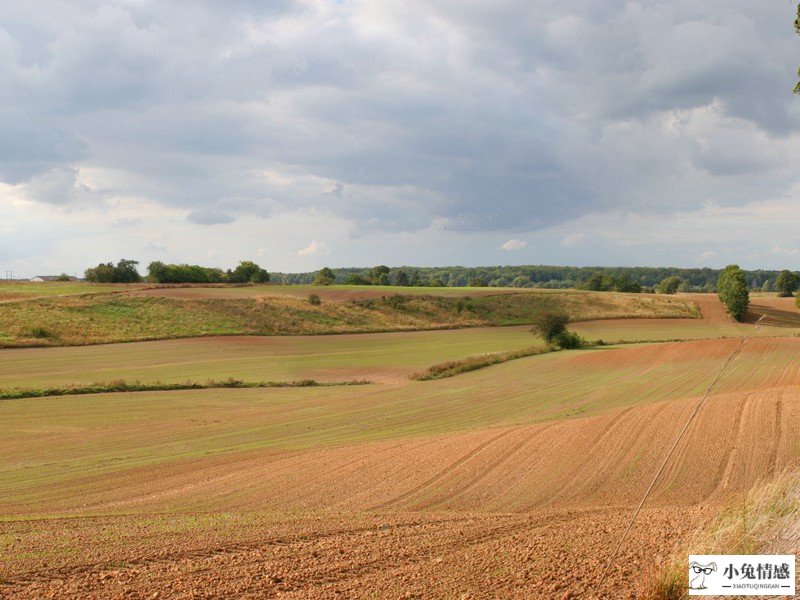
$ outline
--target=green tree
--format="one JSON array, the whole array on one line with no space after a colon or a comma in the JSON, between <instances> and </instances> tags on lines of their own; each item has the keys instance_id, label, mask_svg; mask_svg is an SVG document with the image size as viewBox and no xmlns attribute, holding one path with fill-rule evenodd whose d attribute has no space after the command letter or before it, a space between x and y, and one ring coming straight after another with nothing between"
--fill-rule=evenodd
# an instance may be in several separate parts
<instances>
[{"instance_id":1,"label":"green tree","mask_svg":"<svg viewBox=\"0 0 800 600\"><path fill-rule=\"evenodd\" d=\"M231 283L264 283L269 282L270 276L268 272L257 264L251 261L242 261L234 270L228 272L228 278Z\"/></svg>"},{"instance_id":2,"label":"green tree","mask_svg":"<svg viewBox=\"0 0 800 600\"><path fill-rule=\"evenodd\" d=\"M335 275L333 271L329 267L324 267L317 273L312 285L321 286L328 286L333 284L335 280Z\"/></svg>"},{"instance_id":3,"label":"green tree","mask_svg":"<svg viewBox=\"0 0 800 600\"><path fill-rule=\"evenodd\" d=\"M662 280L656 287L657 293L664 294L675 294L683 282L681 278L677 276L671 276Z\"/></svg>"},{"instance_id":4,"label":"green tree","mask_svg":"<svg viewBox=\"0 0 800 600\"><path fill-rule=\"evenodd\" d=\"M797 289L800 282L796 274L788 270L781 271L776 280L775 287L780 297L791 297Z\"/></svg>"},{"instance_id":5,"label":"green tree","mask_svg":"<svg viewBox=\"0 0 800 600\"><path fill-rule=\"evenodd\" d=\"M486 280L481 276L479 276L468 280L467 287L487 287Z\"/></svg>"},{"instance_id":6,"label":"green tree","mask_svg":"<svg viewBox=\"0 0 800 600\"><path fill-rule=\"evenodd\" d=\"M622 275L624 276L614 278L613 288L615 291L627 293L641 293L641 285L639 282L631 280L627 275Z\"/></svg>"},{"instance_id":7,"label":"green tree","mask_svg":"<svg viewBox=\"0 0 800 600\"><path fill-rule=\"evenodd\" d=\"M121 259L115 267L112 263L102 263L85 271L85 276L88 281L100 283L135 283L141 281L141 277L137 270L138 261L125 259Z\"/></svg>"},{"instance_id":8,"label":"green tree","mask_svg":"<svg viewBox=\"0 0 800 600\"><path fill-rule=\"evenodd\" d=\"M764 292L771 292L773 289L772 279L766 279L763 283L761 287L761 291Z\"/></svg>"},{"instance_id":9,"label":"green tree","mask_svg":"<svg viewBox=\"0 0 800 600\"><path fill-rule=\"evenodd\" d=\"M409 286L410 282L408 274L404 270L400 269L395 273L394 284L396 286L400 286L404 287Z\"/></svg>"},{"instance_id":10,"label":"green tree","mask_svg":"<svg viewBox=\"0 0 800 600\"><path fill-rule=\"evenodd\" d=\"M346 276L344 283L346 285L369 285L370 281L361 275L356 273L351 273Z\"/></svg>"},{"instance_id":11,"label":"green tree","mask_svg":"<svg viewBox=\"0 0 800 600\"><path fill-rule=\"evenodd\" d=\"M553 312L547 311L538 314L534 319L533 324L533 331L548 342L552 342L556 336L566 331L566 328L569 322L569 316L564 312Z\"/></svg>"},{"instance_id":12,"label":"green tree","mask_svg":"<svg viewBox=\"0 0 800 600\"><path fill-rule=\"evenodd\" d=\"M746 312L749 302L749 292L746 280L744 274L738 265L728 265L719 276L717 288L720 299L731 317L738 321L742 320Z\"/></svg>"},{"instance_id":13,"label":"green tree","mask_svg":"<svg viewBox=\"0 0 800 600\"><path fill-rule=\"evenodd\" d=\"M390 267L383 265L379 265L372 268L370 272L370 278L373 285L388 285L388 278L390 271Z\"/></svg>"},{"instance_id":14,"label":"green tree","mask_svg":"<svg viewBox=\"0 0 800 600\"><path fill-rule=\"evenodd\" d=\"M594 291L603 291L606 289L605 286L603 273L598 271L591 274L585 285L586 289Z\"/></svg>"}]
</instances>

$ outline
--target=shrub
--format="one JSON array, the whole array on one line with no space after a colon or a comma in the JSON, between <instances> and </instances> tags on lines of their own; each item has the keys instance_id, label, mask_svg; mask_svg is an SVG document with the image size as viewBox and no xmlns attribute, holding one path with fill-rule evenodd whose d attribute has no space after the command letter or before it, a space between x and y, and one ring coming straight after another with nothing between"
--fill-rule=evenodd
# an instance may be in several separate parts
<instances>
[{"instance_id":1,"label":"shrub","mask_svg":"<svg viewBox=\"0 0 800 600\"><path fill-rule=\"evenodd\" d=\"M400 295L394 295L383 299L388 305L394 309L398 310L404 308L408 299L406 296Z\"/></svg>"},{"instance_id":2,"label":"shrub","mask_svg":"<svg viewBox=\"0 0 800 600\"><path fill-rule=\"evenodd\" d=\"M564 331L557 334L549 341L552 343L563 349L571 349L580 348L586 345L585 341L581 336L574 332Z\"/></svg>"},{"instance_id":3,"label":"shrub","mask_svg":"<svg viewBox=\"0 0 800 600\"><path fill-rule=\"evenodd\" d=\"M474 309L474 305L469 298L465 297L465 298L457 300L455 304L455 308L456 312L460 314L464 311L470 311Z\"/></svg>"},{"instance_id":4,"label":"shrub","mask_svg":"<svg viewBox=\"0 0 800 600\"><path fill-rule=\"evenodd\" d=\"M30 337L38 339L46 339L53 338L57 337L56 334L47 329L43 327L38 326L34 327L30 330Z\"/></svg>"},{"instance_id":5,"label":"shrub","mask_svg":"<svg viewBox=\"0 0 800 600\"><path fill-rule=\"evenodd\" d=\"M313 305L314 306L318 306L322 304L320 297L316 294L313 294L309 295L308 300L309 304Z\"/></svg>"},{"instance_id":6,"label":"shrub","mask_svg":"<svg viewBox=\"0 0 800 600\"><path fill-rule=\"evenodd\" d=\"M541 312L534 320L533 331L550 343L553 342L555 337L565 332L567 324L569 323L569 316L563 312Z\"/></svg>"}]
</instances>

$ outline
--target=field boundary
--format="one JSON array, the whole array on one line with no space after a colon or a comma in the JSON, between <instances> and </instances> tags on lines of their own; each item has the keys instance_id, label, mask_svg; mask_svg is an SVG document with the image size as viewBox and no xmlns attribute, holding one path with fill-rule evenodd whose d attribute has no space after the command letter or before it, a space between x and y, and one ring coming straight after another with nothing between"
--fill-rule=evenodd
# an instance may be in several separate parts
<instances>
[{"instance_id":1,"label":"field boundary","mask_svg":"<svg viewBox=\"0 0 800 600\"><path fill-rule=\"evenodd\" d=\"M338 382L320 382L310 379L291 381L276 381L250 382L230 378L225 380L211 380L203 382L160 383L162 382L147 383L135 382L129 383L123 380L74 386L60 386L48 388L0 390L0 400L9 400L60 396L161 391L170 391L212 389L290 388L305 387L332 387L362 385L368 385L373 383L367 380L353 380Z\"/></svg>"}]
</instances>

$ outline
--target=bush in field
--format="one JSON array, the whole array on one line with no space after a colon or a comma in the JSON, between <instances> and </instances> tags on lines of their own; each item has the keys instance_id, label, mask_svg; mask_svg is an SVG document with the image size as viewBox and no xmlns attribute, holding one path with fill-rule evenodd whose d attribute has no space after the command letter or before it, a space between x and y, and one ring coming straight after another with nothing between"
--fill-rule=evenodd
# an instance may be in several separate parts
<instances>
[{"instance_id":1,"label":"bush in field","mask_svg":"<svg viewBox=\"0 0 800 600\"><path fill-rule=\"evenodd\" d=\"M657 293L664 294L674 294L678 291L680 287L683 282L680 277L676 276L672 276L664 279L656 286Z\"/></svg>"},{"instance_id":2,"label":"bush in field","mask_svg":"<svg viewBox=\"0 0 800 600\"><path fill-rule=\"evenodd\" d=\"M308 296L308 303L314 306L318 306L322 304L320 297L316 294L312 294Z\"/></svg>"},{"instance_id":3,"label":"bush in field","mask_svg":"<svg viewBox=\"0 0 800 600\"><path fill-rule=\"evenodd\" d=\"M541 312L534 320L533 331L545 339L548 343L552 343L557 336L566 332L566 327L569 322L569 316L563 312Z\"/></svg>"},{"instance_id":4,"label":"bush in field","mask_svg":"<svg viewBox=\"0 0 800 600\"><path fill-rule=\"evenodd\" d=\"M797 289L800 282L797 275L788 270L781 271L776 280L775 288L778 292L778 296L783 297L791 297Z\"/></svg>"},{"instance_id":5,"label":"bush in field","mask_svg":"<svg viewBox=\"0 0 800 600\"><path fill-rule=\"evenodd\" d=\"M326 286L333 285L335 278L334 272L329 267L323 267L317 274L313 282L313 285L320 286Z\"/></svg>"},{"instance_id":6,"label":"bush in field","mask_svg":"<svg viewBox=\"0 0 800 600\"><path fill-rule=\"evenodd\" d=\"M385 299L385 302L394 309L397 310L404 308L408 299L406 296L400 295L393 295Z\"/></svg>"},{"instance_id":7,"label":"bush in field","mask_svg":"<svg viewBox=\"0 0 800 600\"><path fill-rule=\"evenodd\" d=\"M744 274L738 265L729 265L723 271L719 277L718 284L718 294L728 313L737 321L741 321L745 315L749 302L749 292L746 280Z\"/></svg>"},{"instance_id":8,"label":"bush in field","mask_svg":"<svg viewBox=\"0 0 800 600\"><path fill-rule=\"evenodd\" d=\"M43 327L38 326L34 327L30 330L30 337L38 339L46 339L58 337L54 333L47 329Z\"/></svg>"},{"instance_id":9,"label":"bush in field","mask_svg":"<svg viewBox=\"0 0 800 600\"><path fill-rule=\"evenodd\" d=\"M583 347L586 343L584 339L575 332L568 331L564 331L554 336L550 343L552 343L563 349L574 349Z\"/></svg>"}]
</instances>

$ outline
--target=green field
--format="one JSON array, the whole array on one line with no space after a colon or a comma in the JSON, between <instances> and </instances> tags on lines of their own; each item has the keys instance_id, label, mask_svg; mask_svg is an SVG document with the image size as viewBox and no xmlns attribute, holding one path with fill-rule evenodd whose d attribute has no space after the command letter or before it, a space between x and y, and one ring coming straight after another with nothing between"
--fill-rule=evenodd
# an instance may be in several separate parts
<instances>
[{"instance_id":1,"label":"green field","mask_svg":"<svg viewBox=\"0 0 800 600\"><path fill-rule=\"evenodd\" d=\"M148 286L144 284L99 284L84 282L7 282L0 281L0 302L14 300L42 297L54 297L59 296L121 292L140 289Z\"/></svg>"},{"instance_id":2,"label":"green field","mask_svg":"<svg viewBox=\"0 0 800 600\"><path fill-rule=\"evenodd\" d=\"M17 388L37 388L101 382L115 380L172 383L232 378L248 381L284 381L309 378L321 381L340 381L361 378L382 380L407 377L416 371L437 363L485 353L544 345L524 327L474 328L457 330L323 336L240 337L202 338L91 346L15 349L0 350L0 389Z\"/></svg>"},{"instance_id":3,"label":"green field","mask_svg":"<svg viewBox=\"0 0 800 600\"><path fill-rule=\"evenodd\" d=\"M90 483L94 477L107 473L231 452L260 449L289 450L401 438L589 415L615 407L701 395L738 340L711 340L691 344L664 344L615 347L555 353L526 358L440 381L338 388L227 390L116 394L0 401L0 418L5 425L0 434L0 486L5 490L3 502L46 501L60 496L67 481ZM748 341L741 358L718 384L717 392L748 390L799 379L797 360L800 339Z\"/></svg>"}]
</instances>

